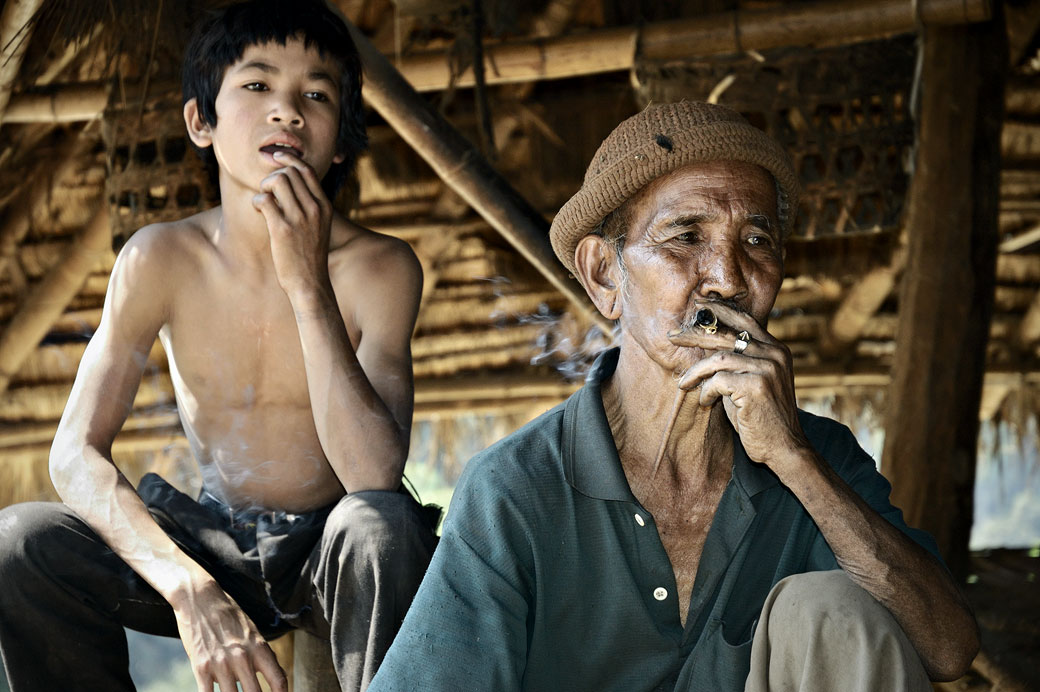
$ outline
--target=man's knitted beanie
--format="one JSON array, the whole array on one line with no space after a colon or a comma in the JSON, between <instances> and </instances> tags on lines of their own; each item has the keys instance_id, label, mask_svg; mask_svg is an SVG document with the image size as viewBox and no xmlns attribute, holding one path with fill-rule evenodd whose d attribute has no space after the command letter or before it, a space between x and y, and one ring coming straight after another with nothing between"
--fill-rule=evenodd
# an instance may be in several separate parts
<instances>
[{"instance_id":1,"label":"man's knitted beanie","mask_svg":"<svg viewBox=\"0 0 1040 692\"><path fill-rule=\"evenodd\" d=\"M616 209L655 179L691 163L730 160L757 164L771 173L779 186L778 213L783 241L789 236L798 200L798 179L788 154L778 143L729 108L700 102L683 101L678 103L655 104L622 122L600 145L587 170L582 187L561 209L551 225L550 237L555 253L570 272L575 273L574 252L580 239L594 230L608 214Z\"/></svg>"}]
</instances>

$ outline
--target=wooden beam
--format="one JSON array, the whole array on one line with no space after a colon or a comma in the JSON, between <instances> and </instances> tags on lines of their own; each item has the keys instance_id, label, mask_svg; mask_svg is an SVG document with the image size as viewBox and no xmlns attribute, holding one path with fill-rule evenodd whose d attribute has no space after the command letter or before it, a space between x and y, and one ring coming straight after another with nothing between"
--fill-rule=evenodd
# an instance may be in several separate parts
<instances>
[{"instance_id":1,"label":"wooden beam","mask_svg":"<svg viewBox=\"0 0 1040 692\"><path fill-rule=\"evenodd\" d=\"M523 83L631 70L638 56L651 59L686 59L798 45L842 45L917 31L915 4L924 25L942 25L984 21L990 15L990 0L848 0L823 0L817 2L733 11L694 18L607 29L543 39L485 45L485 80L488 85ZM447 86L471 87L476 83L470 67L453 81L450 55L443 50L403 57L395 66L414 89L420 92L444 90ZM50 103L21 106L22 97L14 100L21 117L71 117L58 109L65 97L55 95L53 111ZM95 113L80 109L77 116L88 120L96 116L104 106L103 102ZM337 5L343 10L349 1L337 0Z\"/></svg>"},{"instance_id":2,"label":"wooden beam","mask_svg":"<svg viewBox=\"0 0 1040 692\"><path fill-rule=\"evenodd\" d=\"M828 0L819 2L732 11L683 20L650 23L640 27L620 27L551 39L486 45L485 80L490 85L565 78L632 69L638 51L641 57L664 60L709 56L798 45L834 45L881 38L917 30L914 4L905 0ZM471 68L452 80L449 57L441 51L404 58L397 66L413 86L419 92L441 90L453 83L455 87L472 87L476 82ZM944 24L982 21L989 17L989 0L919 0L920 19L926 24Z\"/></svg>"},{"instance_id":3,"label":"wooden beam","mask_svg":"<svg viewBox=\"0 0 1040 692\"><path fill-rule=\"evenodd\" d=\"M1001 132L1007 55L1004 23L998 5L992 22L964 27L927 28L924 33L921 79L922 93L916 162L908 196L908 257L900 294L898 339L886 409L886 433L882 469L893 484L892 502L903 509L908 524L931 532L954 575L963 576L968 566L968 542L973 516L973 493L978 426L988 333L992 314L997 251Z\"/></svg>"},{"instance_id":4,"label":"wooden beam","mask_svg":"<svg viewBox=\"0 0 1040 692\"><path fill-rule=\"evenodd\" d=\"M5 112L11 99L12 91L22 64L23 59L31 38L33 28L31 20L42 4L42 0L7 0L0 15L0 126L5 122Z\"/></svg>"},{"instance_id":5,"label":"wooden beam","mask_svg":"<svg viewBox=\"0 0 1040 692\"><path fill-rule=\"evenodd\" d=\"M464 199L591 322L601 324L606 330L608 322L595 310L581 286L571 278L556 258L549 243L547 221L516 192L460 133L456 130L423 98L417 93L354 25L347 23L361 56L365 72L364 95L369 104L420 154L442 179Z\"/></svg>"},{"instance_id":6,"label":"wooden beam","mask_svg":"<svg viewBox=\"0 0 1040 692\"><path fill-rule=\"evenodd\" d=\"M107 205L102 204L94 218L76 237L61 260L33 290L25 300L0 337L0 393L5 391L11 379L48 331L50 327L62 314L66 306L75 296L102 255L111 251L111 231L109 223Z\"/></svg>"}]
</instances>

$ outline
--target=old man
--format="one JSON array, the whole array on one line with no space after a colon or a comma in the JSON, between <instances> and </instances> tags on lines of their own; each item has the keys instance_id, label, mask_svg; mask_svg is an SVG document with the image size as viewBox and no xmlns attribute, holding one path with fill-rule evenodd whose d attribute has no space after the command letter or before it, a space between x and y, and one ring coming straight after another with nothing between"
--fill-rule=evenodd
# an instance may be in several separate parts
<instances>
[{"instance_id":1,"label":"old man","mask_svg":"<svg viewBox=\"0 0 1040 692\"><path fill-rule=\"evenodd\" d=\"M436 555L404 625L372 687L372 691L545 690L637 692L655 690L930 690L929 679L953 680L966 670L978 648L977 624L928 536L907 526L889 499L890 486L845 426L796 409L790 352L766 328L783 276L784 245L797 204L797 178L783 149L728 108L687 102L652 106L621 124L599 147L579 191L556 216L550 233L557 256L580 281L601 313L619 324L619 347L600 354L582 389L564 403L472 459L459 483Z\"/></svg>"}]
</instances>

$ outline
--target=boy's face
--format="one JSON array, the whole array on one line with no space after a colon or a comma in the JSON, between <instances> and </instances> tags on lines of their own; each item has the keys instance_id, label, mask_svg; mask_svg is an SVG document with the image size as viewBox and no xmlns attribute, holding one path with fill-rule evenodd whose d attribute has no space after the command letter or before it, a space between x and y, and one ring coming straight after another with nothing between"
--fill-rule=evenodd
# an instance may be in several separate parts
<instances>
[{"instance_id":1,"label":"boy's face","mask_svg":"<svg viewBox=\"0 0 1040 692\"><path fill-rule=\"evenodd\" d=\"M342 161L345 156L335 151L340 117L339 68L333 60L322 57L316 49L305 47L303 41L291 39L283 46L273 42L247 47L240 60L227 69L215 101L217 124L213 127L197 121L194 128L189 106L185 111L190 135L199 147L212 145L219 168L222 191L230 184L256 192L263 177L287 164L276 160L273 154L280 147L311 165L320 180L332 164Z\"/></svg>"}]
</instances>

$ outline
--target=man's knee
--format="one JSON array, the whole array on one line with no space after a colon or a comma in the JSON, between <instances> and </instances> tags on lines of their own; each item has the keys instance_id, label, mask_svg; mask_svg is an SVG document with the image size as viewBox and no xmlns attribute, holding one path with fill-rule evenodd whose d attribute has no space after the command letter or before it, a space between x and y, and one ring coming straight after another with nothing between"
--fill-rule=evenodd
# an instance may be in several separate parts
<instances>
[{"instance_id":1,"label":"man's knee","mask_svg":"<svg viewBox=\"0 0 1040 692\"><path fill-rule=\"evenodd\" d=\"M792 575L779 582L773 589L767 602L772 602L769 617L771 622L780 622L803 631L815 631L824 637L835 636L848 637L874 635L894 627L901 633L899 626L886 608L855 583L841 569Z\"/></svg>"},{"instance_id":2,"label":"man's knee","mask_svg":"<svg viewBox=\"0 0 1040 692\"><path fill-rule=\"evenodd\" d=\"M746 689L753 692L770 689L828 690L833 689L862 690L882 689L901 690L925 690L930 688L919 657L895 619L887 609L840 570L793 575L779 582L770 592L762 611L752 650L751 672Z\"/></svg>"}]
</instances>

